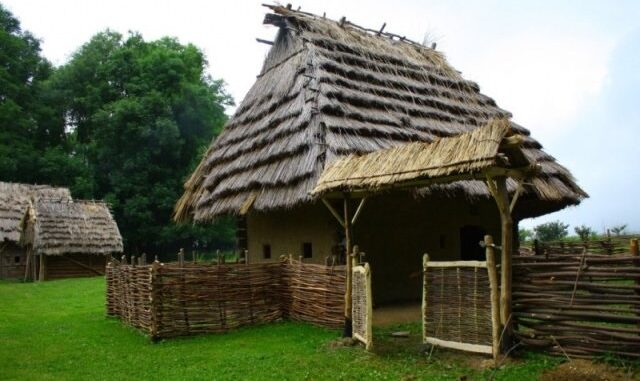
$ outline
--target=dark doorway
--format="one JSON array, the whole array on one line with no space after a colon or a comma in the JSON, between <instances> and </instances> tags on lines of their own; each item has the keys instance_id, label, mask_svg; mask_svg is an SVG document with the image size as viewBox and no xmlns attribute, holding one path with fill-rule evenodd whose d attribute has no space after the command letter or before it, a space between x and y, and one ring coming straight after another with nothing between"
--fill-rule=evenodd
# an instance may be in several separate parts
<instances>
[{"instance_id":1,"label":"dark doorway","mask_svg":"<svg viewBox=\"0 0 640 381\"><path fill-rule=\"evenodd\" d=\"M460 256L461 260L477 260L481 261L485 260L485 249L480 246L479 242L483 240L487 230L479 226L468 225L462 227L460 230Z\"/></svg>"}]
</instances>

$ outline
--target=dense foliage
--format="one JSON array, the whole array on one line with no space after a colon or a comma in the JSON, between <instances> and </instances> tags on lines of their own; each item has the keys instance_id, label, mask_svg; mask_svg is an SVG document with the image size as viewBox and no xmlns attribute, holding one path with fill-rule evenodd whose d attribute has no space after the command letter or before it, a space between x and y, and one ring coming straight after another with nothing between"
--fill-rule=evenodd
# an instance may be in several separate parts
<instances>
[{"instance_id":1,"label":"dense foliage","mask_svg":"<svg viewBox=\"0 0 640 381\"><path fill-rule=\"evenodd\" d=\"M568 229L569 225L558 221L551 222L545 223L539 225L534 228L535 238L541 241L553 241L561 239L568 235Z\"/></svg>"},{"instance_id":2,"label":"dense foliage","mask_svg":"<svg viewBox=\"0 0 640 381\"><path fill-rule=\"evenodd\" d=\"M132 33L125 37L109 30L97 34L74 54L69 62L55 69L40 54L39 42L29 33L21 30L19 23L9 12L0 6L0 155L0 180L70 186L74 197L103 199L110 202L128 250L157 252L191 246L197 240L200 248L228 248L233 236L232 224L224 221L213 227L176 226L170 219L173 207L181 193L184 180L196 165L207 145L220 131L226 120L224 106L232 102L224 90L222 81L213 79L205 73L207 62L202 52L192 44L184 45L171 37L146 42L141 35Z\"/></svg>"}]
</instances>

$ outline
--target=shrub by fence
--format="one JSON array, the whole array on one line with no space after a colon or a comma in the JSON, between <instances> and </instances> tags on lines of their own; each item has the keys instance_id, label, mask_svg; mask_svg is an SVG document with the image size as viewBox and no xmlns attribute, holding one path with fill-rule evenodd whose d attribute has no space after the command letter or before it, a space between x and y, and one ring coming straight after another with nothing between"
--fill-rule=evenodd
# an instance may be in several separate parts
<instances>
[{"instance_id":1,"label":"shrub by fence","mask_svg":"<svg viewBox=\"0 0 640 381\"><path fill-rule=\"evenodd\" d=\"M107 315L120 317L124 322L144 331L154 339L205 333L222 332L242 326L272 322L286 317L329 327L337 327L343 322L344 288L344 266L330 267L303 263L296 261L285 261L281 263L251 264L161 264L155 261L153 265L134 266L113 261L107 265Z\"/></svg>"},{"instance_id":2,"label":"shrub by fence","mask_svg":"<svg viewBox=\"0 0 640 381\"><path fill-rule=\"evenodd\" d=\"M515 256L513 262L513 315L518 326L517 335L524 345L557 354L573 357L595 357L610 354L640 358L640 257L628 254L616 255L606 255L589 253L577 254L566 254L547 251L544 255Z\"/></svg>"}]
</instances>

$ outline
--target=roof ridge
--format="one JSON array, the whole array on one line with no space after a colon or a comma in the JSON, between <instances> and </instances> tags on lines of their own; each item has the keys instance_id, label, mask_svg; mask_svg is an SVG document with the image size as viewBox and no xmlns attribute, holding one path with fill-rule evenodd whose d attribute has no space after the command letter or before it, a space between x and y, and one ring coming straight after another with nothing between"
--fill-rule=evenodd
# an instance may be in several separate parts
<instances>
[{"instance_id":1,"label":"roof ridge","mask_svg":"<svg viewBox=\"0 0 640 381\"><path fill-rule=\"evenodd\" d=\"M285 16L294 16L310 18L318 20L333 22L344 28L346 26L370 36L384 37L390 40L408 44L423 49L435 50L437 45L434 41L430 47L406 37L407 36L384 31L387 25L385 21L379 30L364 27L347 20L346 16L343 16L340 20L336 20L326 17L326 13L322 16L313 13L301 11L299 6L296 10L292 9L292 5L289 3L286 7L276 4L262 4L262 6L267 7L277 14ZM278 19L268 15L265 19L264 23L272 24L277 26L281 26Z\"/></svg>"}]
</instances>

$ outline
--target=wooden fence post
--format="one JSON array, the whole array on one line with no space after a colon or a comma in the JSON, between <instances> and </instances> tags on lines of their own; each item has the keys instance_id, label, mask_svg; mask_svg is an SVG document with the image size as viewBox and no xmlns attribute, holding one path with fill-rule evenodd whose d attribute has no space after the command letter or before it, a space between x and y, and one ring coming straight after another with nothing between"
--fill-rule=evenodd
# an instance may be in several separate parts
<instances>
[{"instance_id":1,"label":"wooden fence post","mask_svg":"<svg viewBox=\"0 0 640 381\"><path fill-rule=\"evenodd\" d=\"M152 340L157 340L158 336L159 327L158 318L159 294L158 286L158 271L161 264L156 260L152 264L150 270L150 285L151 291L150 295L151 323L150 334Z\"/></svg>"},{"instance_id":2,"label":"wooden fence post","mask_svg":"<svg viewBox=\"0 0 640 381\"><path fill-rule=\"evenodd\" d=\"M147 264L146 257L146 253L143 253L138 259L138 264L139 266L143 266Z\"/></svg>"},{"instance_id":3,"label":"wooden fence post","mask_svg":"<svg viewBox=\"0 0 640 381\"><path fill-rule=\"evenodd\" d=\"M500 301L497 270L496 266L494 244L492 235L485 235L484 240L486 251L486 264L489 278L490 288L491 311L492 329L492 352L494 361L497 361L500 354L500 343L499 343L501 327L500 320Z\"/></svg>"},{"instance_id":4,"label":"wooden fence post","mask_svg":"<svg viewBox=\"0 0 640 381\"><path fill-rule=\"evenodd\" d=\"M640 252L639 248L638 239L631 239L630 242L630 251L631 255L636 257L640 256ZM640 307L637 307L637 311L636 313L640 318ZM636 278L636 286L640 286L640 280ZM633 264L635 268L640 268L638 265L634 260ZM640 290L636 289L636 295L640 296Z\"/></svg>"},{"instance_id":5,"label":"wooden fence post","mask_svg":"<svg viewBox=\"0 0 640 381\"><path fill-rule=\"evenodd\" d=\"M180 267L183 267L184 265L184 249L182 248L180 248L178 255L178 262Z\"/></svg>"}]
</instances>

